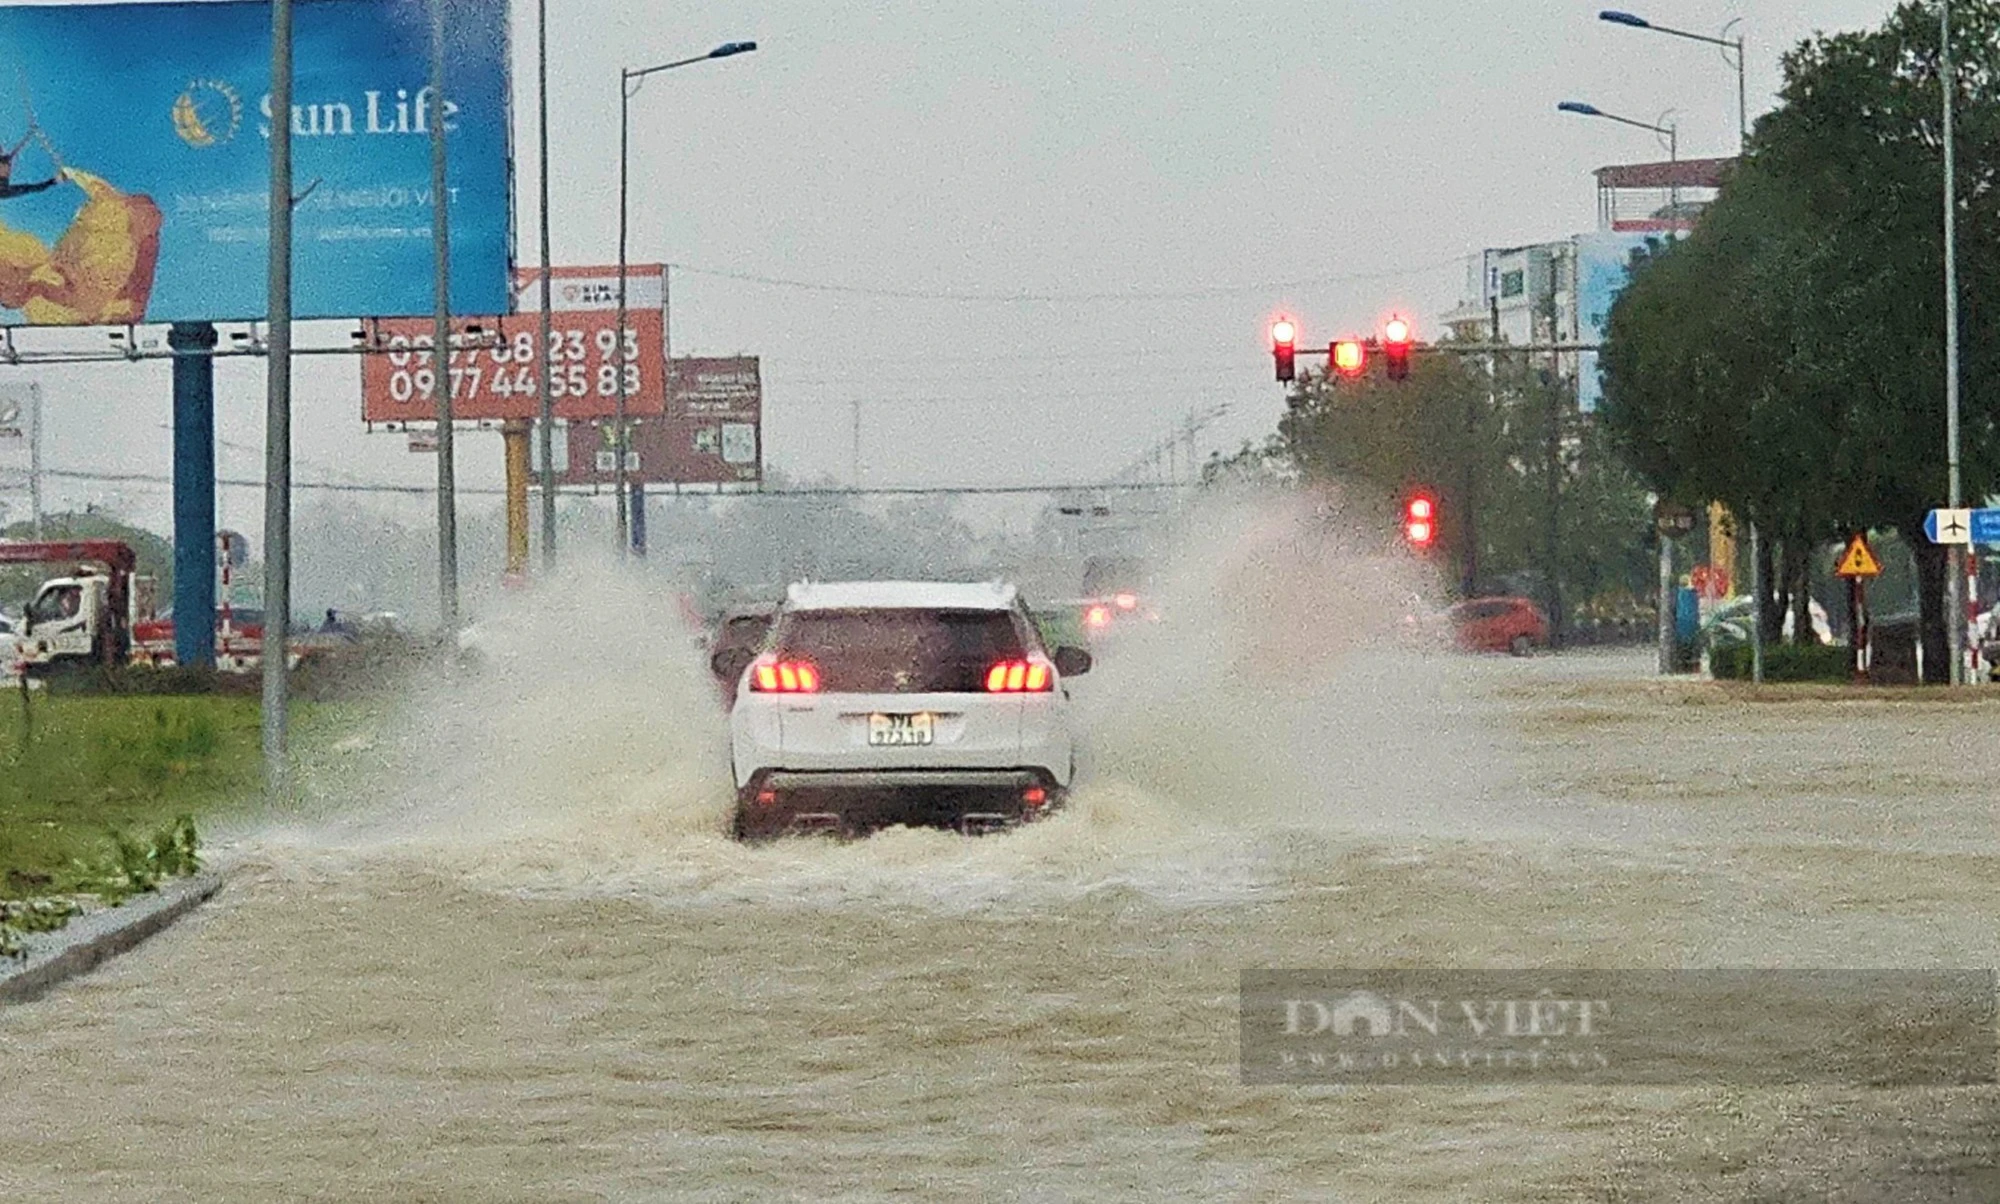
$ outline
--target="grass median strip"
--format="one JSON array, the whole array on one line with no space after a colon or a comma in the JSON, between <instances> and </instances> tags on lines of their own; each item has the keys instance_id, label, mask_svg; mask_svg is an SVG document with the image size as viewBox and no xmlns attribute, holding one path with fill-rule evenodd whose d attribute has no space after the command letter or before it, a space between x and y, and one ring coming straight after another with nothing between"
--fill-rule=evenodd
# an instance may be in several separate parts
<instances>
[{"instance_id":1,"label":"grass median strip","mask_svg":"<svg viewBox=\"0 0 2000 1204\"><path fill-rule=\"evenodd\" d=\"M115 904L199 868L197 826L254 798L259 779L258 700L229 696L131 697L37 695L24 706L9 698L0 718L0 955L18 952L21 934L58 928L87 903Z\"/></svg>"}]
</instances>

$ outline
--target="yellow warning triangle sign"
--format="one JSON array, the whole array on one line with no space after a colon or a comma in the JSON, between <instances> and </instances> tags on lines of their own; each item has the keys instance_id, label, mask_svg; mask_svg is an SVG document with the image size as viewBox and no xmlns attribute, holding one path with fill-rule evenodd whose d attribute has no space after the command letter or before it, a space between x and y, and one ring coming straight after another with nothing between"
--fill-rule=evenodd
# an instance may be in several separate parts
<instances>
[{"instance_id":1,"label":"yellow warning triangle sign","mask_svg":"<svg viewBox=\"0 0 2000 1204\"><path fill-rule=\"evenodd\" d=\"M1872 578L1881 575L1882 566L1862 534L1856 533L1849 542L1835 570L1837 576L1845 578Z\"/></svg>"}]
</instances>

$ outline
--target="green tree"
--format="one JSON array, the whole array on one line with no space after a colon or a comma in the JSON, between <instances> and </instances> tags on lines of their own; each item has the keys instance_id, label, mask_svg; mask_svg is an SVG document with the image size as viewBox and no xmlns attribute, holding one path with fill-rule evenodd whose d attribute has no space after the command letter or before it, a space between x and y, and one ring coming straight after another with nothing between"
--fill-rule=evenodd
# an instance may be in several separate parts
<instances>
[{"instance_id":1,"label":"green tree","mask_svg":"<svg viewBox=\"0 0 2000 1204\"><path fill-rule=\"evenodd\" d=\"M1461 594L1524 589L1541 595L1559 625L1584 604L1644 594L1650 589L1647 498L1637 477L1619 458L1593 422L1576 412L1574 388L1537 354L1502 352L1489 370L1486 355L1454 353L1447 344L1414 358L1409 380L1395 383L1376 371L1351 380L1308 372L1294 388L1274 449L1249 449L1226 466L1241 473L1246 456L1268 461L1279 449L1304 480L1340 482L1366 515L1377 513L1385 531L1394 529L1404 496L1419 487L1435 492L1440 502L1440 544Z\"/></svg>"},{"instance_id":2,"label":"green tree","mask_svg":"<svg viewBox=\"0 0 2000 1204\"><path fill-rule=\"evenodd\" d=\"M173 579L173 549L168 540L150 531L93 511L46 514L43 520L44 541L91 540L118 540L133 546L140 575L156 577L161 602L171 598ZM14 609L28 599L42 581L66 571L61 564L0 567L0 603ZM25 521L0 529L0 540L21 541L34 539L32 523Z\"/></svg>"},{"instance_id":3,"label":"green tree","mask_svg":"<svg viewBox=\"0 0 2000 1204\"><path fill-rule=\"evenodd\" d=\"M1635 466L1661 491L1686 500L1718 498L1767 533L1759 610L1767 635L1779 630L1786 601L1802 613L1808 570L1822 545L1851 529L1894 528L1908 536L1946 495L1943 337L1941 119L1937 4L1907 2L1877 31L1816 36L1786 55L1780 107L1760 121L1749 151L1691 237L1636 277L1613 308L1604 355L1607 423ZM2000 460L2000 334L1980 319L2000 298L2000 5L1961 1L1954 6L1961 283L1963 311L1963 460L1970 497L1990 490ZM1917 543L1928 668L1946 665L1942 553Z\"/></svg>"}]
</instances>

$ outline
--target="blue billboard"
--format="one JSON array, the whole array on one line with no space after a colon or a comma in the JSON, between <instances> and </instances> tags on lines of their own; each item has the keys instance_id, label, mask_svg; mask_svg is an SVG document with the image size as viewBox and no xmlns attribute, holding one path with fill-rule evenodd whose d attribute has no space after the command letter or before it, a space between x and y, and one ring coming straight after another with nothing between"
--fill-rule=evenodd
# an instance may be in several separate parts
<instances>
[{"instance_id":1,"label":"blue billboard","mask_svg":"<svg viewBox=\"0 0 2000 1204\"><path fill-rule=\"evenodd\" d=\"M271 6L256 0L198 0L191 2L0 7L0 325L83 325L259 319L268 313ZM511 234L507 15L503 0L447 0L446 99L440 115L429 91L430 21L427 0L298 0L295 6L293 136L295 188L294 314L302 319L424 314L433 310L430 130L441 116L447 140L453 310L462 313L508 312Z\"/></svg>"},{"instance_id":2,"label":"blue billboard","mask_svg":"<svg viewBox=\"0 0 2000 1204\"><path fill-rule=\"evenodd\" d=\"M1677 232L1662 231L1641 233L1601 232L1577 237L1578 341L1589 345L1603 342L1610 314L1617 297L1629 281L1632 273L1682 235ZM1603 392L1597 352L1581 353L1578 377L1578 407L1583 412L1594 412L1601 404Z\"/></svg>"}]
</instances>

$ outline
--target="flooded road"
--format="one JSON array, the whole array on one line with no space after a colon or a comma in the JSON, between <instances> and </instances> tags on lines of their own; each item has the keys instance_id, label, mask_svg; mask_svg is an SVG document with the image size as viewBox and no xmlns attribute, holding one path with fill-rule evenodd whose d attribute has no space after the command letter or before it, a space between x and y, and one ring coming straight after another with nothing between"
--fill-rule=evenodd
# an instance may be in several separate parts
<instances>
[{"instance_id":1,"label":"flooded road","mask_svg":"<svg viewBox=\"0 0 2000 1204\"><path fill-rule=\"evenodd\" d=\"M1171 675L1145 650L1110 656L1079 694L1095 728L1091 781L1063 817L987 840L897 831L861 843L740 847L726 840L713 697L683 654L589 677L620 704L549 707L570 685L491 690L479 703L359 736L317 770L329 798L369 780L373 803L239 836L222 854L237 874L215 904L137 952L39 1002L0 1012L0 1198L44 1200L1155 1199L1999 1199L2000 1097L1991 1089L1244 1086L1238 1068L1238 973L1253 967L1990 967L2000 961L1994 770L1966 751L1991 742L2000 702L1746 701L1710 684L1651 682L1645 651L1510 660L1349 648L1278 688L1247 642L1214 665L1182 642Z\"/></svg>"}]
</instances>

